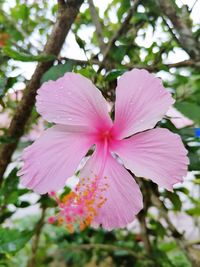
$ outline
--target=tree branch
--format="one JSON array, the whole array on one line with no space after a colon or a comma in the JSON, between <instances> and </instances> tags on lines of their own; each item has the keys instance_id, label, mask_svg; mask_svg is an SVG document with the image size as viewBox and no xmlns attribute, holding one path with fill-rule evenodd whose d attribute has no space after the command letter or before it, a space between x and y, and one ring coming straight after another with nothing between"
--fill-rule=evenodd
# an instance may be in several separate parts
<instances>
[{"instance_id":1,"label":"tree branch","mask_svg":"<svg viewBox=\"0 0 200 267\"><path fill-rule=\"evenodd\" d=\"M195 38L194 38L192 30L188 22L189 18L189 14L187 14L177 7L176 8L175 3L171 3L173 2L169 0L162 1L164 0L157 0L158 5L164 15L168 17L169 21L170 20L179 36L178 38L179 42L184 50L189 54L191 58L197 61L200 61L200 48L199 44Z\"/></svg>"},{"instance_id":2,"label":"tree branch","mask_svg":"<svg viewBox=\"0 0 200 267\"><path fill-rule=\"evenodd\" d=\"M3 175L7 167L11 160L12 155L17 147L18 142L20 138L24 132L25 126L31 114L33 107L35 103L36 92L40 85L41 78L46 71L53 65L53 61L51 62L43 62L38 64L34 73L26 89L25 89L23 97L16 110L8 131L8 135L11 139L15 139L12 143L3 144L0 149L0 185L3 178ZM64 9L60 8L58 12L57 20L54 26L51 34L44 48L43 54L53 54L58 56L62 47L66 37L78 13L83 0L68 0L66 4Z\"/></svg>"},{"instance_id":3,"label":"tree branch","mask_svg":"<svg viewBox=\"0 0 200 267\"><path fill-rule=\"evenodd\" d=\"M95 24L97 39L100 47L101 53L105 53L104 52L106 48L106 44L105 46L104 40L102 26L100 21L99 16L96 10L95 6L93 2L93 0L88 0L90 11L91 16L94 26Z\"/></svg>"},{"instance_id":4,"label":"tree branch","mask_svg":"<svg viewBox=\"0 0 200 267\"><path fill-rule=\"evenodd\" d=\"M36 265L36 256L39 244L40 236L42 229L44 225L44 224L46 209L44 206L42 209L41 217L37 223L35 229L35 235L32 241L32 252L30 260L28 262L27 267L35 267Z\"/></svg>"},{"instance_id":5,"label":"tree branch","mask_svg":"<svg viewBox=\"0 0 200 267\"><path fill-rule=\"evenodd\" d=\"M200 0L196 0L190 10L190 14L192 12L195 6L198 2Z\"/></svg>"},{"instance_id":6,"label":"tree branch","mask_svg":"<svg viewBox=\"0 0 200 267\"><path fill-rule=\"evenodd\" d=\"M77 244L79 245L70 244L69 246L65 246L64 250L65 249L70 250L86 250L97 249L106 250L117 251L121 250L126 252L130 255L137 259L141 259L140 260L148 258L148 260L152 260L146 255L143 255L133 251L134 250L121 246L114 245L108 244L100 244L94 243L96 244Z\"/></svg>"},{"instance_id":7,"label":"tree branch","mask_svg":"<svg viewBox=\"0 0 200 267\"><path fill-rule=\"evenodd\" d=\"M65 7L66 3L65 0L58 0L58 4L59 8L63 7L61 8Z\"/></svg>"},{"instance_id":8,"label":"tree branch","mask_svg":"<svg viewBox=\"0 0 200 267\"><path fill-rule=\"evenodd\" d=\"M173 63L171 63L161 64L165 67L169 69L172 68L194 67L200 68L200 63L193 61L195 60L190 59L189 60L185 60ZM88 60L82 60L65 57L59 57L58 60L74 61L77 65L84 66L91 64L98 65L98 66L102 65L102 61L101 63L98 59L92 58L89 63ZM128 69L138 68L140 69L142 68L147 70L150 72L155 72L160 71L160 64L159 66L155 65L147 66L149 65L138 65L136 64L134 65L130 63L129 64L121 65L124 67ZM117 67L115 63L109 60L105 60L104 63L103 68L107 69L108 70L112 70L112 69Z\"/></svg>"},{"instance_id":9,"label":"tree branch","mask_svg":"<svg viewBox=\"0 0 200 267\"><path fill-rule=\"evenodd\" d=\"M140 0L135 0L133 4L129 10L127 15L124 21L121 25L120 27L115 33L107 45L105 50L103 54L103 59L100 65L98 72L100 72L104 64L104 63L107 59L109 53L111 49L115 42L124 31L127 27L133 15L137 9L137 8L139 4Z\"/></svg>"},{"instance_id":10,"label":"tree branch","mask_svg":"<svg viewBox=\"0 0 200 267\"><path fill-rule=\"evenodd\" d=\"M139 178L139 180L137 177L133 177L134 180L135 178L137 182L140 186L143 196L143 204L144 204L143 208L137 216L140 224L141 234L143 241L145 250L146 250L148 255L151 255L152 249L150 240L149 235L148 227L147 226L146 219L149 207L150 207L150 196L147 182Z\"/></svg>"}]
</instances>

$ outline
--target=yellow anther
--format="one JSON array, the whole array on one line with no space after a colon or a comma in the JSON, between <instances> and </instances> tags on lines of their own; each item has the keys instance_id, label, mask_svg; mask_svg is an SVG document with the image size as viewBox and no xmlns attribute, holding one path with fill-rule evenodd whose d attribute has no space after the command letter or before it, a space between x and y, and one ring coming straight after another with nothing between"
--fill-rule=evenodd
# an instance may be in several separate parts
<instances>
[{"instance_id":1,"label":"yellow anther","mask_svg":"<svg viewBox=\"0 0 200 267\"><path fill-rule=\"evenodd\" d=\"M67 224L66 227L69 232L70 233L74 233L74 228L72 224Z\"/></svg>"},{"instance_id":2,"label":"yellow anther","mask_svg":"<svg viewBox=\"0 0 200 267\"><path fill-rule=\"evenodd\" d=\"M64 223L64 219L61 217L59 217L58 220L58 224L59 226L63 224Z\"/></svg>"},{"instance_id":3,"label":"yellow anther","mask_svg":"<svg viewBox=\"0 0 200 267\"><path fill-rule=\"evenodd\" d=\"M80 231L83 231L87 226L84 222L80 222L79 227Z\"/></svg>"}]
</instances>

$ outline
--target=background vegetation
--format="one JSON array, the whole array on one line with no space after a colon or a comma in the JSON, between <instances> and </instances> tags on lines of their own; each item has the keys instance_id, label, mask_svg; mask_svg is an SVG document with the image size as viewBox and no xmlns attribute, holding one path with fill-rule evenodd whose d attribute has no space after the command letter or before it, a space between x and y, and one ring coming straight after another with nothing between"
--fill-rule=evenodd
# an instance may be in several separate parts
<instances>
[{"instance_id":1,"label":"background vegetation","mask_svg":"<svg viewBox=\"0 0 200 267\"><path fill-rule=\"evenodd\" d=\"M98 1L68 0L49 1L45 0L0 0L0 200L0 266L40 267L47 266L88 266L181 267L200 266L200 217L200 144L198 127L200 123L200 51L199 47L200 29L195 15L198 8L198 1L188 1L189 7L180 1L170 0L134 0L106 0ZM16 173L20 166L20 156L22 149L31 143L43 129L50 126L40 118L34 107L36 91L42 82L52 79L56 79L68 71L78 72L92 79L110 103L114 102L117 77L126 71L135 67L144 68L163 78L166 87L171 91L176 101L175 108L191 120L176 120L177 114L170 114L163 119L160 125L180 134L185 145L189 152L190 163L188 176L183 184L176 186L173 193L160 189L153 183L146 181L139 181L144 197L144 209L139 215L136 221L126 229L107 232L101 229L89 229L71 234L63 228L48 224L47 219L49 215L55 213L56 204L46 196L39 196L21 187Z\"/></svg>"}]
</instances>

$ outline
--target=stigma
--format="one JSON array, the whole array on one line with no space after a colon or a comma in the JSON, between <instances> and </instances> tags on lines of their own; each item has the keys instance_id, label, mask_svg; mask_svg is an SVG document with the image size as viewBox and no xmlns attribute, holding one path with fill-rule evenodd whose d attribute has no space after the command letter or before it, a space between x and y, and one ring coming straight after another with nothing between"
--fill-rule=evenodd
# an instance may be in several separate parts
<instances>
[{"instance_id":1,"label":"stigma","mask_svg":"<svg viewBox=\"0 0 200 267\"><path fill-rule=\"evenodd\" d=\"M55 223L58 225L65 225L68 232L72 233L76 230L82 231L90 225L91 225L97 215L100 208L104 205L107 200L105 196L105 192L106 192L109 186L106 181L108 177L102 177L105 179L100 179L98 175L93 178L81 178L79 183L74 190L63 196L60 200L54 191L48 194L53 197L57 203L59 208L59 213L55 216L53 216L48 219L49 223Z\"/></svg>"}]
</instances>

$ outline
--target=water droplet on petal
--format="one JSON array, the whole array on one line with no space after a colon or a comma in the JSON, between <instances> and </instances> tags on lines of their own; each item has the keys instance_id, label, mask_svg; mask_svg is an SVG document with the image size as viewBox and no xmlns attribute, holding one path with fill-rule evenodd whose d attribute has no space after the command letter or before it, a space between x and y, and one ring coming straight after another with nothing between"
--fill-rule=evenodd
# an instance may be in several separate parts
<instances>
[{"instance_id":1,"label":"water droplet on petal","mask_svg":"<svg viewBox=\"0 0 200 267\"><path fill-rule=\"evenodd\" d=\"M60 119L61 118L60 115L56 115L55 118L56 119Z\"/></svg>"}]
</instances>

